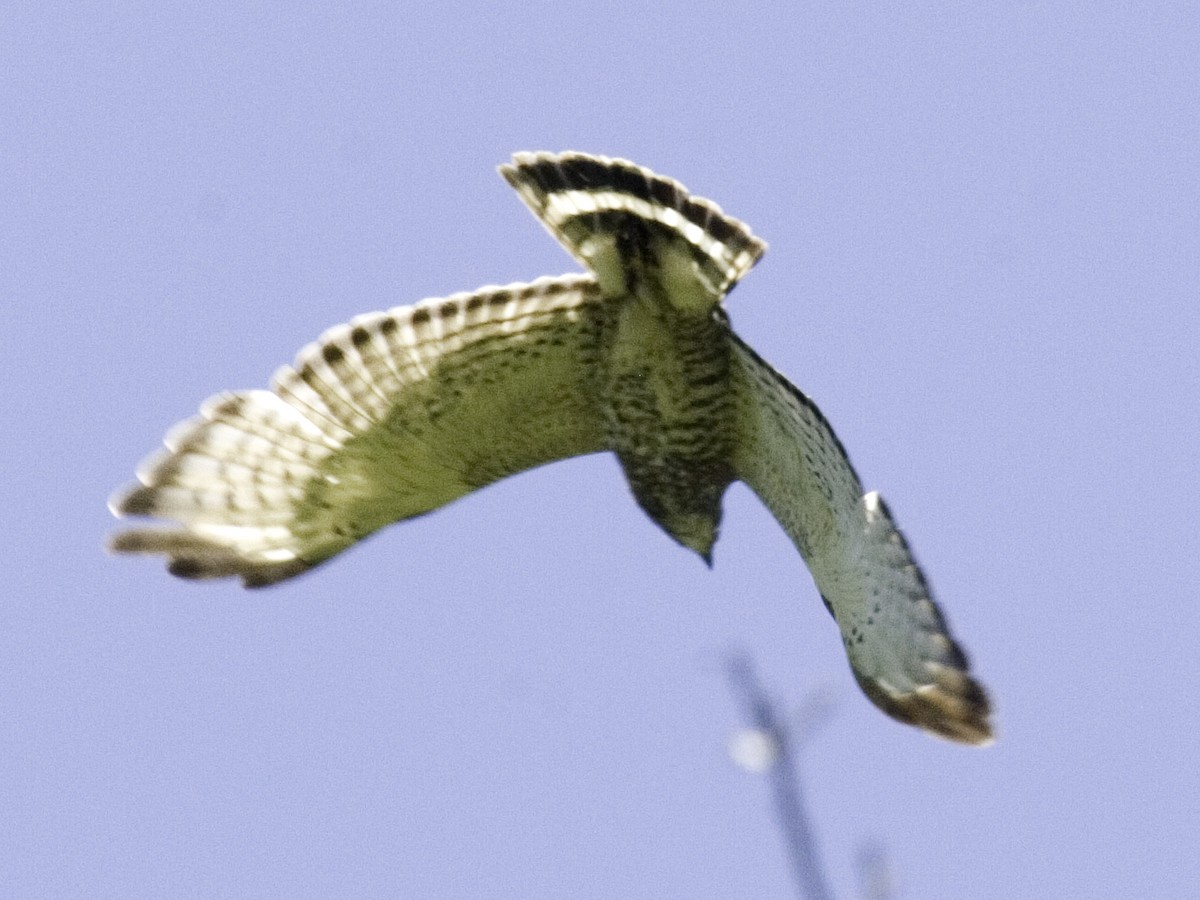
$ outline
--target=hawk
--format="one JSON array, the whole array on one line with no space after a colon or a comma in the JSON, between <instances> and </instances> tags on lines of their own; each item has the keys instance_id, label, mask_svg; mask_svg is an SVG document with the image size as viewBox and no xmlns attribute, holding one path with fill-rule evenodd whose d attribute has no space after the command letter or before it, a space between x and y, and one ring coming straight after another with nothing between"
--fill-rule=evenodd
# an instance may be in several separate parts
<instances>
[{"instance_id":1,"label":"hawk","mask_svg":"<svg viewBox=\"0 0 1200 900\"><path fill-rule=\"evenodd\" d=\"M838 438L816 405L734 334L722 301L767 249L748 227L674 181L624 160L574 153L518 153L499 171L550 232L587 271L465 293L367 314L328 330L273 376L271 389L218 394L203 404L199 416L169 430L164 450L141 463L136 484L109 501L115 516L150 516L176 523L168 527L134 527L114 535L110 547L117 553L164 555L174 575L197 580L237 575L249 588L272 584L309 570L384 526L429 512L501 478L562 458L611 450L619 461L637 503L669 536L710 563L726 487L741 480L766 504L798 549L840 630L854 675L867 696L887 714L945 738L978 745L991 741L989 700L975 679L890 511L877 492L865 492Z\"/></svg>"}]
</instances>

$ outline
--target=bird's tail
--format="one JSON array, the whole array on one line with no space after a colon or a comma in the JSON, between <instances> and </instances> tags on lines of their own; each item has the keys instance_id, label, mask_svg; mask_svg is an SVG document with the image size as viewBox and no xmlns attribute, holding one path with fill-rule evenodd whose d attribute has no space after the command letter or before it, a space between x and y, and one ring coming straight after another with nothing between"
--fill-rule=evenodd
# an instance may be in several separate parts
<instances>
[{"instance_id":1,"label":"bird's tail","mask_svg":"<svg viewBox=\"0 0 1200 900\"><path fill-rule=\"evenodd\" d=\"M691 195L682 184L627 161L572 152L556 153L519 153L499 171L543 224L578 260L595 273L606 295L629 293L648 280L658 280L670 302L709 311L760 258L767 247L744 223L723 213L716 203Z\"/></svg>"}]
</instances>

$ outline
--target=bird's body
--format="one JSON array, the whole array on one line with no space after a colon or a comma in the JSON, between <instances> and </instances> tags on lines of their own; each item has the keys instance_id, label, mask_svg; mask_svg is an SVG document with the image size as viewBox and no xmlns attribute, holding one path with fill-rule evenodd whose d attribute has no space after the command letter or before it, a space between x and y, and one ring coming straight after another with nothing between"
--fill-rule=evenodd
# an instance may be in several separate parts
<instances>
[{"instance_id":1,"label":"bird's body","mask_svg":"<svg viewBox=\"0 0 1200 900\"><path fill-rule=\"evenodd\" d=\"M136 528L116 535L112 547L120 552L165 554L175 575L198 578L238 575L250 586L274 583L309 569L387 524L428 512L495 480L556 459L606 450L616 453L638 505L669 535L710 562L725 488L742 479L764 500L796 544L840 628L856 677L870 698L886 712L946 737L976 743L990 739L987 696L971 677L919 570L878 494L867 494L820 411L733 334L721 302L766 249L745 225L671 181L625 161L571 154L519 154L501 172L541 221L590 271L433 300L359 317L327 332L275 375L271 390L219 395L166 436L167 451L142 463L138 486L113 499L114 513L157 516L180 523L173 529Z\"/></svg>"},{"instance_id":2,"label":"bird's body","mask_svg":"<svg viewBox=\"0 0 1200 900\"><path fill-rule=\"evenodd\" d=\"M678 541L709 560L719 524L721 496L735 477L729 462L734 444L728 327L721 317L681 312L652 299L640 297L621 305L607 361L603 400L610 444L621 464L635 498L648 515Z\"/></svg>"}]
</instances>

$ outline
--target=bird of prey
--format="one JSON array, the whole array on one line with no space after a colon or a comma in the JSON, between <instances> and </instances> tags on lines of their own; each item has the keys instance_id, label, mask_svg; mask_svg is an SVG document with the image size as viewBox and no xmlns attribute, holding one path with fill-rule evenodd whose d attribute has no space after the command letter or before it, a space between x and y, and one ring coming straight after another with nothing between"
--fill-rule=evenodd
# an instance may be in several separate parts
<instances>
[{"instance_id":1,"label":"bird of prey","mask_svg":"<svg viewBox=\"0 0 1200 900\"><path fill-rule=\"evenodd\" d=\"M767 248L745 224L673 181L627 161L577 153L519 153L499 171L542 223L587 270L580 273L464 293L359 316L326 332L274 375L271 389L218 394L203 404L199 416L169 430L162 450L138 467L139 483L109 501L114 515L160 517L174 526L129 528L111 538L114 552L165 555L172 573L192 580L236 575L249 587L273 584L315 567L389 523L419 516L504 477L559 459L608 450L616 454L637 503L669 536L710 563L726 487L740 479L766 504L796 546L840 630L855 678L871 701L895 718L951 740L983 745L991 740L990 707L888 508L876 492L865 492L840 442L817 407L733 332L723 303L729 292Z\"/></svg>"}]
</instances>

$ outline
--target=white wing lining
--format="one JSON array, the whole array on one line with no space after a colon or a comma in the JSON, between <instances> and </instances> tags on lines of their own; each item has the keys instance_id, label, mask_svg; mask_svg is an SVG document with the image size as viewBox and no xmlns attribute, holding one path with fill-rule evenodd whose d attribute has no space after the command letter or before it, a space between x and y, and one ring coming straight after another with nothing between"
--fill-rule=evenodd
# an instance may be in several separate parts
<instances>
[{"instance_id":1,"label":"white wing lining","mask_svg":"<svg viewBox=\"0 0 1200 900\"><path fill-rule=\"evenodd\" d=\"M990 703L982 687L970 676L967 658L954 639L904 538L877 492L865 494L839 440L815 405L741 341L734 338L734 368L742 439L734 460L735 471L772 511L807 563L825 603L837 621L854 675L867 696L889 715L948 739L974 744L991 742Z\"/></svg>"}]
</instances>

